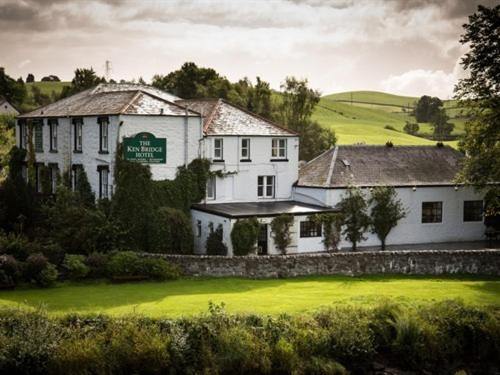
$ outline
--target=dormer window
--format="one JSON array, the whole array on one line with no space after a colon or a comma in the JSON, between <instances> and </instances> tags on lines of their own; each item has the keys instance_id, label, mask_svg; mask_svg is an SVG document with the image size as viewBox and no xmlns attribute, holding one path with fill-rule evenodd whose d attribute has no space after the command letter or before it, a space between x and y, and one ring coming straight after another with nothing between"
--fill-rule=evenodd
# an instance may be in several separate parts
<instances>
[{"instance_id":1,"label":"dormer window","mask_svg":"<svg viewBox=\"0 0 500 375\"><path fill-rule=\"evenodd\" d=\"M221 138L218 138L214 139L214 161L223 161L223 139Z\"/></svg>"},{"instance_id":2,"label":"dormer window","mask_svg":"<svg viewBox=\"0 0 500 375\"><path fill-rule=\"evenodd\" d=\"M284 138L275 138L273 139L272 140L272 151L271 155L273 159L286 159L287 155L287 140Z\"/></svg>"}]
</instances>

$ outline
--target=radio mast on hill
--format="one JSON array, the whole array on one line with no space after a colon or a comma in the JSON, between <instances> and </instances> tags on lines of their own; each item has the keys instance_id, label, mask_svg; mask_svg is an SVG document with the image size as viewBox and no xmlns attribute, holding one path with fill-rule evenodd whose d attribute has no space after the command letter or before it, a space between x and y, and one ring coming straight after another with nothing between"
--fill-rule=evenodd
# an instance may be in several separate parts
<instances>
[{"instance_id":1,"label":"radio mast on hill","mask_svg":"<svg viewBox=\"0 0 500 375\"><path fill-rule=\"evenodd\" d=\"M107 60L105 62L105 78L107 82L109 82L112 68L111 61Z\"/></svg>"}]
</instances>

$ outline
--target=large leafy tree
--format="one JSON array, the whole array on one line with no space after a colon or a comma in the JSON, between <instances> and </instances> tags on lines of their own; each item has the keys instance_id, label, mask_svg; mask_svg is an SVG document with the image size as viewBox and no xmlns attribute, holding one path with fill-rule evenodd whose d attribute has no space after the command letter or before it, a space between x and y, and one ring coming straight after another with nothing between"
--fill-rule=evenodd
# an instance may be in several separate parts
<instances>
[{"instance_id":1,"label":"large leafy tree","mask_svg":"<svg viewBox=\"0 0 500 375\"><path fill-rule=\"evenodd\" d=\"M322 128L317 122L312 120L311 117L315 107L320 102L320 93L308 87L308 80L298 80L293 77L287 77L281 87L282 91L279 109L278 120L288 128L298 133L300 140L299 158L302 160L309 160L323 152L334 146L336 142L336 137L333 130Z\"/></svg>"},{"instance_id":2,"label":"large leafy tree","mask_svg":"<svg viewBox=\"0 0 500 375\"><path fill-rule=\"evenodd\" d=\"M356 252L358 242L365 240L364 234L370 224L370 218L367 212L367 202L364 195L359 188L353 187L349 187L339 204L339 207L343 215L343 222L344 228L343 233L352 244L352 250Z\"/></svg>"},{"instance_id":3,"label":"large leafy tree","mask_svg":"<svg viewBox=\"0 0 500 375\"><path fill-rule=\"evenodd\" d=\"M435 139L443 140L449 137L454 128L454 124L449 122L449 117L446 112L444 108L438 108L431 119L431 125L433 128L433 132Z\"/></svg>"},{"instance_id":4,"label":"large leafy tree","mask_svg":"<svg viewBox=\"0 0 500 375\"><path fill-rule=\"evenodd\" d=\"M489 183L500 181L500 38L500 5L491 8L479 6L477 11L469 17L468 23L464 25L464 33L461 38L460 42L469 46L469 51L462 59L461 64L468 73L468 77L460 80L455 89L456 98L460 100L460 104L467 110L468 114L464 137L460 144L461 149L467 153L462 171L458 178L463 182L469 183L487 191L486 198L487 215L498 215L500 211L500 188Z\"/></svg>"},{"instance_id":5,"label":"large leafy tree","mask_svg":"<svg viewBox=\"0 0 500 375\"><path fill-rule=\"evenodd\" d=\"M428 122L432 120L432 119L437 113L443 104L441 100L436 97L432 97L424 95L417 101L415 109L415 115L417 122Z\"/></svg>"},{"instance_id":6,"label":"large leafy tree","mask_svg":"<svg viewBox=\"0 0 500 375\"><path fill-rule=\"evenodd\" d=\"M65 86L62 91L60 96L63 98L88 89L106 81L103 77L99 77L93 69L92 66L90 69L84 68L77 68L74 73L74 77L71 82L71 86Z\"/></svg>"},{"instance_id":7,"label":"large leafy tree","mask_svg":"<svg viewBox=\"0 0 500 375\"><path fill-rule=\"evenodd\" d=\"M377 234L377 235L381 242L381 249L385 251L386 245L386 239L391 230L396 226L398 222L406 216L406 213L402 203L397 197L397 193L393 187L378 187L373 190L370 198L368 202L371 207L371 221L372 233Z\"/></svg>"},{"instance_id":8,"label":"large leafy tree","mask_svg":"<svg viewBox=\"0 0 500 375\"><path fill-rule=\"evenodd\" d=\"M2 67L0 67L0 96L2 96L13 105L18 106L22 105L26 97L26 88L22 79L16 81L5 73L5 69Z\"/></svg>"}]
</instances>

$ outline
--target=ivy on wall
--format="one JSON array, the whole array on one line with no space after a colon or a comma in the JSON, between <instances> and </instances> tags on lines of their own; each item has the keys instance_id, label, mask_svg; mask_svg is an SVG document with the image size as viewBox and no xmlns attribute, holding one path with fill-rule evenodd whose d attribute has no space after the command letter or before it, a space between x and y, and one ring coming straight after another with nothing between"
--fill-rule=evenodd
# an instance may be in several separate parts
<instances>
[{"instance_id":1,"label":"ivy on wall","mask_svg":"<svg viewBox=\"0 0 500 375\"><path fill-rule=\"evenodd\" d=\"M271 222L271 227L273 238L277 248L281 251L282 254L286 254L286 248L290 245L291 241L291 236L290 229L293 224L294 219L293 215L289 214L281 214L273 219Z\"/></svg>"}]
</instances>

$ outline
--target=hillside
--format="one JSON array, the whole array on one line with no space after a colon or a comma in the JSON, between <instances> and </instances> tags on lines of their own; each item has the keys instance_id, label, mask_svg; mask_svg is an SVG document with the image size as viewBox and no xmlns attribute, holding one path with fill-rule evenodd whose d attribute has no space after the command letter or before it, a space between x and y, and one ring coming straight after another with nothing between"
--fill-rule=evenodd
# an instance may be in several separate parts
<instances>
[{"instance_id":1,"label":"hillside","mask_svg":"<svg viewBox=\"0 0 500 375\"><path fill-rule=\"evenodd\" d=\"M72 83L68 82L43 82L39 81L39 82L26 83L27 90L29 96L32 96L32 87L35 86L39 88L42 94L51 95L53 91L57 94L59 94L62 90L64 86L68 86Z\"/></svg>"},{"instance_id":2,"label":"hillside","mask_svg":"<svg viewBox=\"0 0 500 375\"><path fill-rule=\"evenodd\" d=\"M388 141L398 144L405 145L433 144L437 142L407 134L403 130L406 121L415 122L415 119L411 112L418 98L371 91L352 91L323 96L313 115L313 119L319 122L322 126L334 128L340 144L364 143L369 144L384 144ZM445 101L444 105L451 120L455 124L454 135L461 135L464 130L464 121L460 114L460 110L456 108L456 101ZM420 132L429 135L433 132L429 123L420 123ZM457 142L447 142L455 146Z\"/></svg>"}]
</instances>

